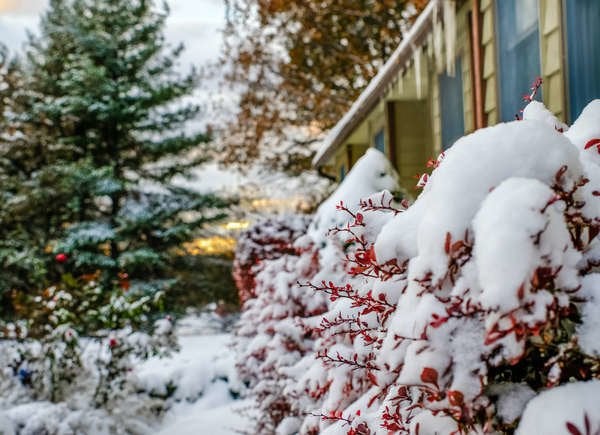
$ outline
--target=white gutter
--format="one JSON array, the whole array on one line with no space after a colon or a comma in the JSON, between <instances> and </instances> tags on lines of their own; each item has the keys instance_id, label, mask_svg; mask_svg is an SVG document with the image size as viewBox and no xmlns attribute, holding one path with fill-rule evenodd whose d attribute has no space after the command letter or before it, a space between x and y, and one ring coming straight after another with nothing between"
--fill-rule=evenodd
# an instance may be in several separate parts
<instances>
[{"instance_id":1,"label":"white gutter","mask_svg":"<svg viewBox=\"0 0 600 435\"><path fill-rule=\"evenodd\" d=\"M368 114L380 100L390 82L398 72L404 66L418 44L432 26L434 12L441 11L442 7L437 7L443 0L431 0L416 20L400 44L378 73L371 81L367 87L352 105L350 109L330 131L312 161L313 167L319 167L325 164L330 157L361 121L365 119Z\"/></svg>"}]
</instances>

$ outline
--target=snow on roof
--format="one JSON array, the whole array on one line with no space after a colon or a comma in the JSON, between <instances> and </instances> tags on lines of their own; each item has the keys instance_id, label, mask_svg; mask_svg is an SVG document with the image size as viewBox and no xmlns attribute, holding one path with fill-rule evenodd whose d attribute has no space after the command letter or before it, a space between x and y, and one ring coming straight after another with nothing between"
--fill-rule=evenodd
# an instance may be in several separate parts
<instances>
[{"instance_id":1,"label":"snow on roof","mask_svg":"<svg viewBox=\"0 0 600 435\"><path fill-rule=\"evenodd\" d=\"M427 6L419 16L400 44L382 68L338 123L332 128L311 163L316 167L323 165L335 150L354 128L378 102L392 79L405 64L407 59L414 51L418 42L428 31L432 25L434 14L441 9L437 6L442 3L442 0L431 0Z\"/></svg>"}]
</instances>

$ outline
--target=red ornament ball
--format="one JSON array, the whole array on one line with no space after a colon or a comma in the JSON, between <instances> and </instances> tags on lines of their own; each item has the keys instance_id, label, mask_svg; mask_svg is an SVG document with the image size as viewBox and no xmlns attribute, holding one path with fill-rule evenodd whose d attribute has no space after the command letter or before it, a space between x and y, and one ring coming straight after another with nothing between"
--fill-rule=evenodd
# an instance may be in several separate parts
<instances>
[{"instance_id":1,"label":"red ornament ball","mask_svg":"<svg viewBox=\"0 0 600 435\"><path fill-rule=\"evenodd\" d=\"M64 253L60 253L55 256L55 258L56 262L61 263L61 264L66 262L68 260L68 256Z\"/></svg>"}]
</instances>

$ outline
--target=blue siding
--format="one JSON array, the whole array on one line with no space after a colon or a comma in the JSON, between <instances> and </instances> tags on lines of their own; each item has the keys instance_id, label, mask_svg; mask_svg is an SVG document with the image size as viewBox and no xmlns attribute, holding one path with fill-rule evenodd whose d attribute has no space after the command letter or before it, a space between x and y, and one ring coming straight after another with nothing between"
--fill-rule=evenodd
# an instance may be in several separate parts
<instances>
[{"instance_id":1,"label":"blue siding","mask_svg":"<svg viewBox=\"0 0 600 435\"><path fill-rule=\"evenodd\" d=\"M566 11L567 45L569 112L571 121L575 120L589 101L595 98L600 98L600 0L565 0Z\"/></svg>"},{"instance_id":2,"label":"blue siding","mask_svg":"<svg viewBox=\"0 0 600 435\"><path fill-rule=\"evenodd\" d=\"M540 59L538 5L538 0L496 0L498 44L500 114L501 120L506 121L514 120L523 105L522 98L528 91L535 78L541 75Z\"/></svg>"},{"instance_id":3,"label":"blue siding","mask_svg":"<svg viewBox=\"0 0 600 435\"><path fill-rule=\"evenodd\" d=\"M385 153L385 138L384 129L381 129L375 136L374 138L375 148L382 152L383 153Z\"/></svg>"},{"instance_id":4,"label":"blue siding","mask_svg":"<svg viewBox=\"0 0 600 435\"><path fill-rule=\"evenodd\" d=\"M454 77L445 74L439 75L439 80L441 108L441 129L442 147L445 151L458 139L464 135L464 118L463 95L462 71L460 57L456 61Z\"/></svg>"}]
</instances>

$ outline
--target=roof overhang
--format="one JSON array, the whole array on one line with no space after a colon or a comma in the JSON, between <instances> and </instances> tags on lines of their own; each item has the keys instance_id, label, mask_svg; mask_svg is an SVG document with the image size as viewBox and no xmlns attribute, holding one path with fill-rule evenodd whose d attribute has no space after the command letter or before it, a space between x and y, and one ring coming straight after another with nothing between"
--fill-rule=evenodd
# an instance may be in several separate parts
<instances>
[{"instance_id":1,"label":"roof overhang","mask_svg":"<svg viewBox=\"0 0 600 435\"><path fill-rule=\"evenodd\" d=\"M429 33L433 25L434 14L441 13L441 7L438 7L442 0L431 0L416 20L400 44L376 76L372 79L367 87L353 104L349 110L330 131L312 161L314 167L322 166L334 155L337 150L374 108L385 94L389 87L400 70L405 67L412 56L416 47L420 45Z\"/></svg>"}]
</instances>

